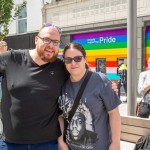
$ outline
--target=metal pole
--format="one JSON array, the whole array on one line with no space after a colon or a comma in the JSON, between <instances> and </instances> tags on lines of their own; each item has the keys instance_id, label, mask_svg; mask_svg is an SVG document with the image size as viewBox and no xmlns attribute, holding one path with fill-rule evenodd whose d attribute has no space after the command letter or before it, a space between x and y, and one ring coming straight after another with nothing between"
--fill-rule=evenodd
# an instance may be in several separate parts
<instances>
[{"instance_id":1,"label":"metal pole","mask_svg":"<svg viewBox=\"0 0 150 150\"><path fill-rule=\"evenodd\" d=\"M127 74L127 114L133 116L135 115L135 110L137 94L137 59L137 24L137 0L128 0L127 3L128 12L127 21L127 30L128 44L127 48L128 48L127 54L128 52L127 65L128 69Z\"/></svg>"}]
</instances>

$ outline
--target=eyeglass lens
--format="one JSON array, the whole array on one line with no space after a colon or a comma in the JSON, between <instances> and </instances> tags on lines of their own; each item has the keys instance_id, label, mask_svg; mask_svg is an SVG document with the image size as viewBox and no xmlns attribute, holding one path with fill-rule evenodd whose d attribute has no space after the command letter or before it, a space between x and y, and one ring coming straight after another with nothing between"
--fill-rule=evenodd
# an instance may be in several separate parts
<instances>
[{"instance_id":1,"label":"eyeglass lens","mask_svg":"<svg viewBox=\"0 0 150 150\"><path fill-rule=\"evenodd\" d=\"M56 40L52 40L49 38L43 38L39 36L38 37L44 42L42 43L49 44L52 42L54 46L58 46L60 43L60 42Z\"/></svg>"},{"instance_id":2,"label":"eyeglass lens","mask_svg":"<svg viewBox=\"0 0 150 150\"><path fill-rule=\"evenodd\" d=\"M64 58L64 62L67 64L71 63L74 59L75 62L81 62L83 56L76 56L73 58L68 57Z\"/></svg>"}]
</instances>

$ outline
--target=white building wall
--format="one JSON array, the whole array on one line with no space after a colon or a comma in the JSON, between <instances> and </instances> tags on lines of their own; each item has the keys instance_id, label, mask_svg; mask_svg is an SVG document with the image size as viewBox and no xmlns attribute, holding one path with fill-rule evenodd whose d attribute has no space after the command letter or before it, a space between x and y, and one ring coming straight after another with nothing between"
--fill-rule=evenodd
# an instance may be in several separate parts
<instances>
[{"instance_id":1,"label":"white building wall","mask_svg":"<svg viewBox=\"0 0 150 150\"><path fill-rule=\"evenodd\" d=\"M88 25L86 24L105 22L116 20L125 19L127 18L127 0L65 0L55 3L57 2L52 2L52 0L28 0L27 3L27 33L30 32L34 32L38 31L41 26L43 21L45 22L49 22L57 25L61 27L68 27L82 25ZM138 16L146 16L150 15L150 0L137 0L138 4L137 13ZM17 22L15 19L10 25L9 30L9 35L17 35ZM14 0L14 4L18 5L22 3L22 0ZM43 13L43 18L42 15L42 3L43 1L46 5L44 6ZM47 1L50 4L46 4Z\"/></svg>"},{"instance_id":2,"label":"white building wall","mask_svg":"<svg viewBox=\"0 0 150 150\"><path fill-rule=\"evenodd\" d=\"M63 0L65 1L61 1L58 3L55 2L50 4L45 5L45 9L43 12L43 16L47 16L43 19L48 22L58 25L62 27L66 27L82 25L92 23L104 22L122 19L126 19L127 17L127 0ZM145 16L150 15L150 0L137 0L137 6L138 4L137 13L138 17L141 16Z\"/></svg>"},{"instance_id":3,"label":"white building wall","mask_svg":"<svg viewBox=\"0 0 150 150\"><path fill-rule=\"evenodd\" d=\"M42 1L40 0L28 0L27 9L27 32L29 32L38 31L42 25L42 11L41 13L42 5Z\"/></svg>"},{"instance_id":4,"label":"white building wall","mask_svg":"<svg viewBox=\"0 0 150 150\"><path fill-rule=\"evenodd\" d=\"M41 13L42 5L42 0L28 0L27 3L27 33L31 32L35 32L39 30L42 24L42 11ZM9 29L9 35L15 35L19 34L17 32L18 25L17 27L17 21L15 20L10 24ZM16 6L21 4L22 2L22 0L14 0L14 2L16 5Z\"/></svg>"}]
</instances>

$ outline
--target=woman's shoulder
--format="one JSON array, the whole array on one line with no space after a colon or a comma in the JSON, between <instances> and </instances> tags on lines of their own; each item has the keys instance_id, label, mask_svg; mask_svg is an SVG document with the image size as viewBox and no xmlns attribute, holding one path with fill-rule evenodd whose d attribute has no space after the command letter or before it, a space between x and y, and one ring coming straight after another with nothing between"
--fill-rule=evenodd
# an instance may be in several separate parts
<instances>
[{"instance_id":1,"label":"woman's shoulder","mask_svg":"<svg viewBox=\"0 0 150 150\"><path fill-rule=\"evenodd\" d=\"M109 81L108 77L103 73L97 72L93 72L93 73L92 77L93 81L103 83L105 83Z\"/></svg>"},{"instance_id":2,"label":"woman's shoulder","mask_svg":"<svg viewBox=\"0 0 150 150\"><path fill-rule=\"evenodd\" d=\"M142 72L141 71L140 76L144 76L149 74L150 76L150 70L147 70Z\"/></svg>"},{"instance_id":3,"label":"woman's shoulder","mask_svg":"<svg viewBox=\"0 0 150 150\"><path fill-rule=\"evenodd\" d=\"M96 78L99 78L103 80L108 79L106 75L104 73L98 72L93 72L93 76Z\"/></svg>"}]
</instances>

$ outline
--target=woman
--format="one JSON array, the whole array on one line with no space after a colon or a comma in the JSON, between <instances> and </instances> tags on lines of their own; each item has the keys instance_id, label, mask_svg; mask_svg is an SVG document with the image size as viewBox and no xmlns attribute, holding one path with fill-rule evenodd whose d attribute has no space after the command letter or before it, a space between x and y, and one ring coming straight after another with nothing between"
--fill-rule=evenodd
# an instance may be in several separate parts
<instances>
[{"instance_id":1,"label":"woman","mask_svg":"<svg viewBox=\"0 0 150 150\"><path fill-rule=\"evenodd\" d=\"M146 92L150 89L150 69L149 71L150 67L150 57L147 62L148 63L148 67L149 69L140 73L139 77L138 88L138 93L143 97ZM150 91L145 97L145 101L149 103L150 105Z\"/></svg>"},{"instance_id":2,"label":"woman","mask_svg":"<svg viewBox=\"0 0 150 150\"><path fill-rule=\"evenodd\" d=\"M75 114L72 119L68 126L66 134L66 142L68 146L71 150L120 150L120 117L118 109L118 106L121 102L116 94L111 87L111 83L104 74L100 73L99 74L94 72L91 77L83 93L78 107ZM86 53L84 49L80 44L76 43L72 43L64 48L64 60L66 68L70 74L70 78L67 81L63 87L62 94L59 98L59 105L61 109L66 120L67 120L68 113L71 109L74 102L74 100L82 82L86 75L88 71L86 63ZM60 139L59 143L64 144Z\"/></svg>"}]
</instances>

